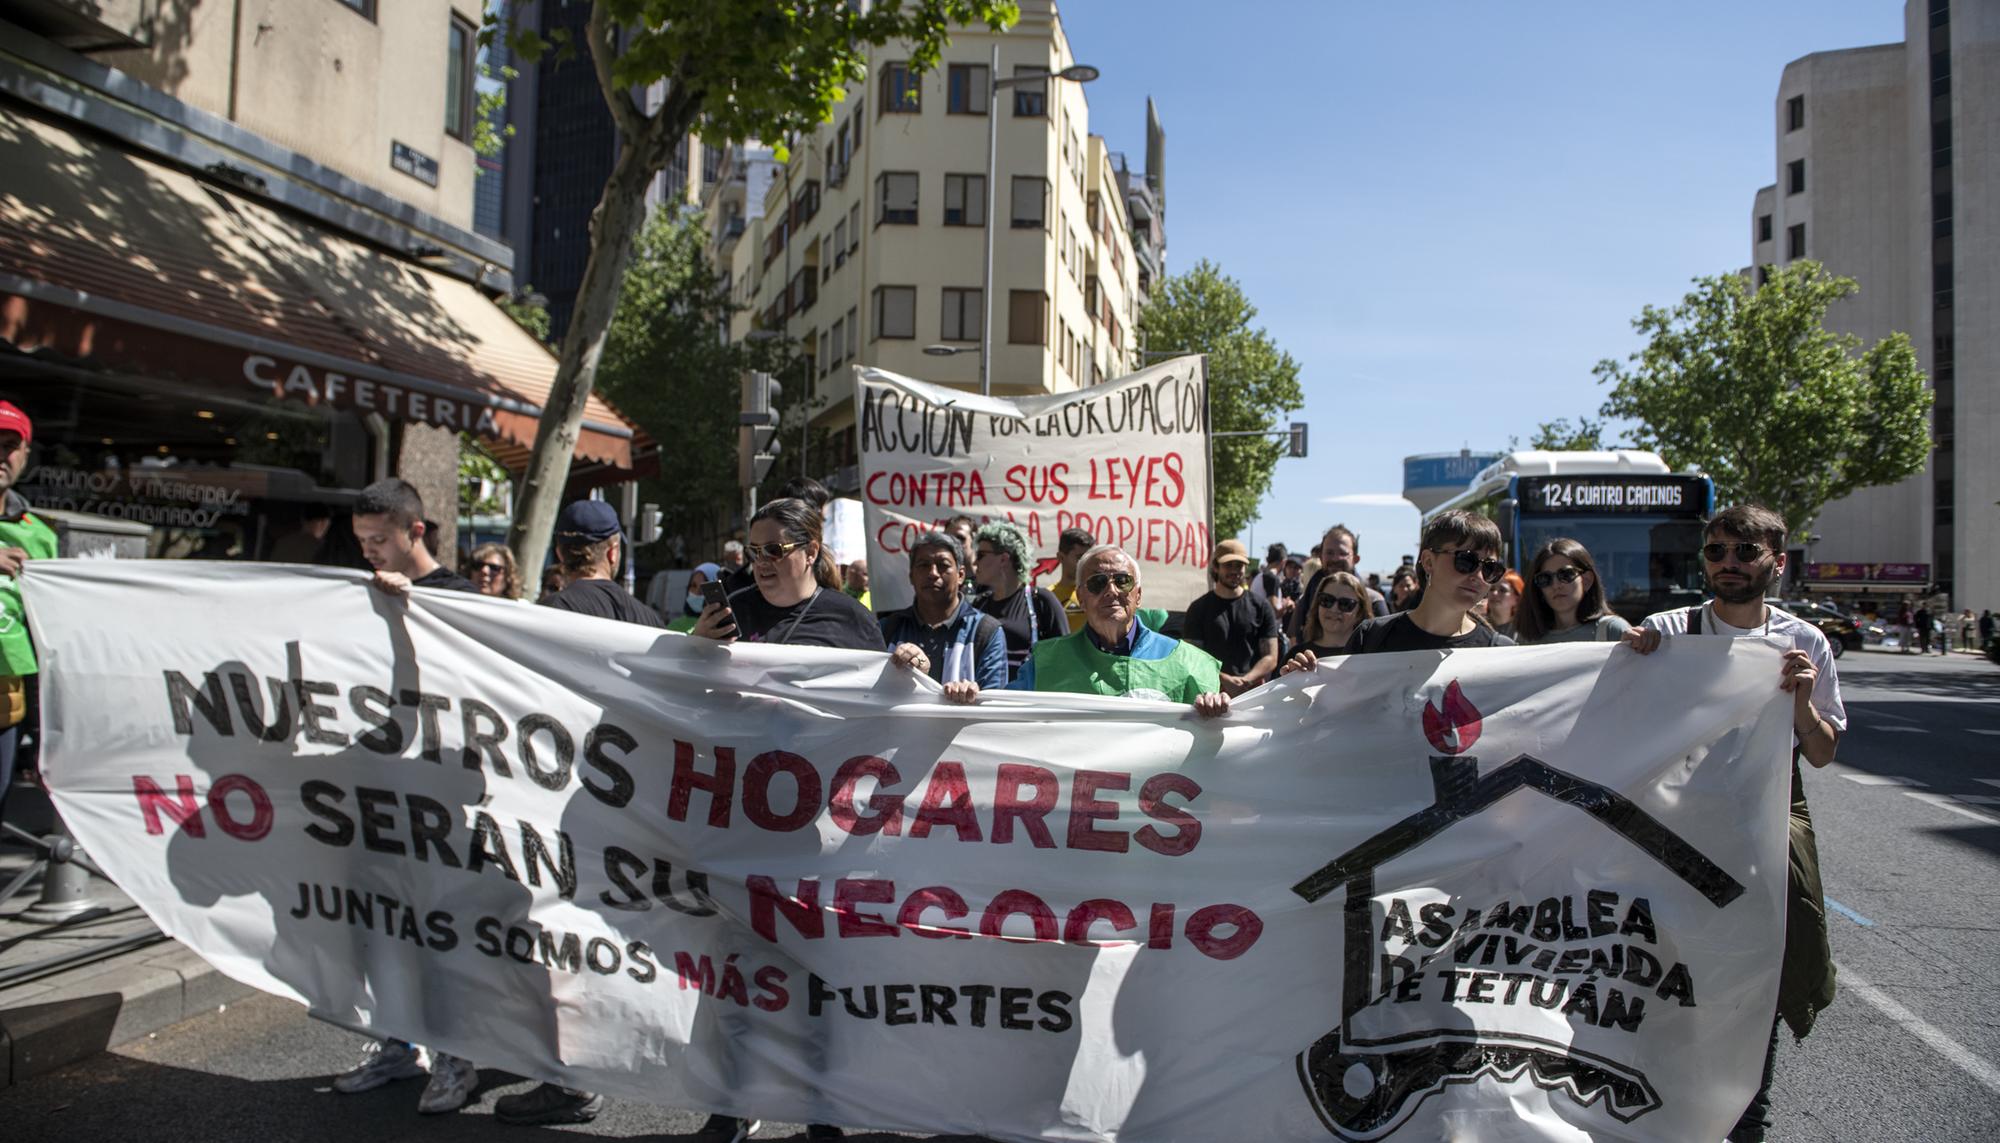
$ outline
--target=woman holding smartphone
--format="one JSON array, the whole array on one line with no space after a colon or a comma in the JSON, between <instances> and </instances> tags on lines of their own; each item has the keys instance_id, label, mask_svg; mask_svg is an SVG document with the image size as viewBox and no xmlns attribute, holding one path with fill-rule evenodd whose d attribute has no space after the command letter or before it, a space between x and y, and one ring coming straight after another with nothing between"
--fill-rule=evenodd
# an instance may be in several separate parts
<instances>
[{"instance_id":1,"label":"woman holding smartphone","mask_svg":"<svg viewBox=\"0 0 2000 1143\"><path fill-rule=\"evenodd\" d=\"M834 561L822 542L822 521L818 510L804 500L784 497L762 506L752 518L745 550L751 562L752 582L719 602L713 597L721 585L712 582L705 590L711 594L689 635L727 642L740 641L878 651L885 650L878 621L872 612L842 590Z\"/></svg>"}]
</instances>

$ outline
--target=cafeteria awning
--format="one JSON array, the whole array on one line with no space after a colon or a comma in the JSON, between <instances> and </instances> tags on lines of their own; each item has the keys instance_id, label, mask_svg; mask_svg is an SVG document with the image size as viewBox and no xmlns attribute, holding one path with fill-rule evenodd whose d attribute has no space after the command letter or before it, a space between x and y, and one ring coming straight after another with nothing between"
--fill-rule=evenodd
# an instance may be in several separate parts
<instances>
[{"instance_id":1,"label":"cafeteria awning","mask_svg":"<svg viewBox=\"0 0 2000 1143\"><path fill-rule=\"evenodd\" d=\"M61 364L171 380L228 393L248 392L476 433L510 469L524 468L555 371L555 358L474 286L223 187L0 103L0 275L0 348ZM628 471L645 442L611 406L593 395L576 450L577 459Z\"/></svg>"}]
</instances>

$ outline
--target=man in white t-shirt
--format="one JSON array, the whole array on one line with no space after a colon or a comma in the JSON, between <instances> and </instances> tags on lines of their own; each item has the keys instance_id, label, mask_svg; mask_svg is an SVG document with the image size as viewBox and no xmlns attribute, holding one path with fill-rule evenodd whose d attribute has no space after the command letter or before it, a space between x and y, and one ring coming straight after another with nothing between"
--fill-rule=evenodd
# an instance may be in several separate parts
<instances>
[{"instance_id":1,"label":"man in white t-shirt","mask_svg":"<svg viewBox=\"0 0 2000 1143\"><path fill-rule=\"evenodd\" d=\"M1785 644L1779 688L1792 694L1796 753L1818 768L1831 762L1847 723L1832 650L1818 628L1764 602L1771 585L1781 582L1786 562L1786 523L1777 513L1757 505L1739 505L1714 515L1705 528L1701 557L1713 598L1702 606L1655 613L1626 635L1627 644L1642 655L1655 650L1664 635L1708 635L1775 638ZM1727 1139L1731 1143L1762 1143L1771 1127L1770 1092L1779 1024L1788 1024L1801 1039L1834 994L1834 972L1825 932L1823 897L1811 821L1794 757L1787 920L1777 1015L1760 1087Z\"/></svg>"}]
</instances>

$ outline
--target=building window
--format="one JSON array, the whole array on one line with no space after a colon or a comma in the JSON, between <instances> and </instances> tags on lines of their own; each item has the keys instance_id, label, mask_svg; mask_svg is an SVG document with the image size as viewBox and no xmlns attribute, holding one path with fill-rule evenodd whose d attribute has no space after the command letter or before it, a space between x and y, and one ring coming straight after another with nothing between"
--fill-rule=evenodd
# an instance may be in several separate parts
<instances>
[{"instance_id":1,"label":"building window","mask_svg":"<svg viewBox=\"0 0 2000 1143\"><path fill-rule=\"evenodd\" d=\"M371 21L376 20L376 11L375 0L339 0L339 2Z\"/></svg>"},{"instance_id":2,"label":"building window","mask_svg":"<svg viewBox=\"0 0 2000 1143\"><path fill-rule=\"evenodd\" d=\"M469 22L453 14L450 23L446 77L447 83L444 123L446 134L463 141L470 141L472 130L472 116L475 103L473 81L476 74L475 56L477 32Z\"/></svg>"},{"instance_id":3,"label":"building window","mask_svg":"<svg viewBox=\"0 0 2000 1143\"><path fill-rule=\"evenodd\" d=\"M982 335L983 293L978 289L944 288L942 295L941 341L979 341Z\"/></svg>"},{"instance_id":4,"label":"building window","mask_svg":"<svg viewBox=\"0 0 2000 1143\"><path fill-rule=\"evenodd\" d=\"M1798 95L1790 98L1787 102L1787 131L1796 131L1803 128L1805 118L1804 95Z\"/></svg>"},{"instance_id":5,"label":"building window","mask_svg":"<svg viewBox=\"0 0 2000 1143\"><path fill-rule=\"evenodd\" d=\"M1770 266L1767 264L1759 264L1756 269L1756 284L1760 288L1768 284L1770 276Z\"/></svg>"},{"instance_id":6,"label":"building window","mask_svg":"<svg viewBox=\"0 0 2000 1143\"><path fill-rule=\"evenodd\" d=\"M860 215L859 214L860 206L858 202L851 205L848 220L848 233L849 243L848 250L850 254L858 251L861 235Z\"/></svg>"},{"instance_id":7,"label":"building window","mask_svg":"<svg viewBox=\"0 0 2000 1143\"><path fill-rule=\"evenodd\" d=\"M1046 324L1048 297L1044 292L1037 290L1012 290L1009 295L1009 344L1030 345L1047 345Z\"/></svg>"},{"instance_id":8,"label":"building window","mask_svg":"<svg viewBox=\"0 0 2000 1143\"><path fill-rule=\"evenodd\" d=\"M915 335L916 286L880 286L874 292L874 336L879 339L913 339Z\"/></svg>"},{"instance_id":9,"label":"building window","mask_svg":"<svg viewBox=\"0 0 2000 1143\"><path fill-rule=\"evenodd\" d=\"M858 308L851 307L847 313L845 357L849 360L855 359L858 354L860 324L858 316Z\"/></svg>"},{"instance_id":10,"label":"building window","mask_svg":"<svg viewBox=\"0 0 2000 1143\"><path fill-rule=\"evenodd\" d=\"M1758 217L1757 232L1757 242L1770 242L1773 237L1773 215L1765 214Z\"/></svg>"},{"instance_id":11,"label":"building window","mask_svg":"<svg viewBox=\"0 0 2000 1143\"><path fill-rule=\"evenodd\" d=\"M846 218L836 221L832 234L832 266L836 269L844 265L848 255L848 226Z\"/></svg>"},{"instance_id":12,"label":"building window","mask_svg":"<svg viewBox=\"0 0 2000 1143\"><path fill-rule=\"evenodd\" d=\"M1015 176L1012 180L1012 198L1011 227L1019 229L1047 229L1046 207L1049 190L1047 180L1039 177Z\"/></svg>"},{"instance_id":13,"label":"building window","mask_svg":"<svg viewBox=\"0 0 2000 1143\"><path fill-rule=\"evenodd\" d=\"M990 69L987 65L953 64L948 67L947 84L947 113L952 114L987 115L991 88Z\"/></svg>"},{"instance_id":14,"label":"building window","mask_svg":"<svg viewBox=\"0 0 2000 1143\"><path fill-rule=\"evenodd\" d=\"M1788 165L1788 194L1799 194L1805 192L1805 159L1791 161Z\"/></svg>"},{"instance_id":15,"label":"building window","mask_svg":"<svg viewBox=\"0 0 2000 1143\"><path fill-rule=\"evenodd\" d=\"M981 227L985 225L987 194L985 176L968 174L946 174L944 188L944 224L948 226L962 226Z\"/></svg>"},{"instance_id":16,"label":"building window","mask_svg":"<svg viewBox=\"0 0 2000 1143\"><path fill-rule=\"evenodd\" d=\"M914 172L885 172L878 177L878 197L880 207L877 224L914 224L918 223L919 175Z\"/></svg>"},{"instance_id":17,"label":"building window","mask_svg":"<svg viewBox=\"0 0 2000 1143\"><path fill-rule=\"evenodd\" d=\"M881 94L882 106L878 114L895 113L921 113L920 77L906 61L886 63L881 78Z\"/></svg>"},{"instance_id":18,"label":"building window","mask_svg":"<svg viewBox=\"0 0 2000 1143\"><path fill-rule=\"evenodd\" d=\"M1042 118L1047 115L1047 79L1036 83L1019 85L1014 88L1014 116ZM1045 68L1038 66L1016 66L1014 73L1016 77L1046 72Z\"/></svg>"},{"instance_id":19,"label":"building window","mask_svg":"<svg viewBox=\"0 0 2000 1143\"><path fill-rule=\"evenodd\" d=\"M845 318L837 318L831 326L830 339L830 346L828 362L829 368L840 360L845 344Z\"/></svg>"},{"instance_id":20,"label":"building window","mask_svg":"<svg viewBox=\"0 0 2000 1143\"><path fill-rule=\"evenodd\" d=\"M1806 231L1805 224L1795 224L1788 228L1788 258L1795 259L1806 257Z\"/></svg>"},{"instance_id":21,"label":"building window","mask_svg":"<svg viewBox=\"0 0 2000 1143\"><path fill-rule=\"evenodd\" d=\"M1933 238L1950 237L1953 232L1952 218L1953 210L1953 198L1951 191L1933 192Z\"/></svg>"},{"instance_id":22,"label":"building window","mask_svg":"<svg viewBox=\"0 0 2000 1143\"><path fill-rule=\"evenodd\" d=\"M831 348L830 333L823 332L818 335L818 356L819 374L823 376L831 371L834 363L831 354Z\"/></svg>"}]
</instances>

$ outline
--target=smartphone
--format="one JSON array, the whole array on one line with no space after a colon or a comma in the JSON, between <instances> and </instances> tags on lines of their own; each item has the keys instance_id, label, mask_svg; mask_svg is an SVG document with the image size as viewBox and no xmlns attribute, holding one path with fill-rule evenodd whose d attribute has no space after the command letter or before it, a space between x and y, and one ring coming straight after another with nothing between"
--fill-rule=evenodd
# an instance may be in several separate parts
<instances>
[{"instance_id":1,"label":"smartphone","mask_svg":"<svg viewBox=\"0 0 2000 1143\"><path fill-rule=\"evenodd\" d=\"M711 580L704 585L703 591L705 605L713 605L728 609L728 592L724 584L717 580Z\"/></svg>"}]
</instances>

